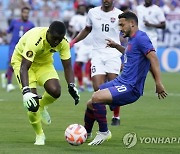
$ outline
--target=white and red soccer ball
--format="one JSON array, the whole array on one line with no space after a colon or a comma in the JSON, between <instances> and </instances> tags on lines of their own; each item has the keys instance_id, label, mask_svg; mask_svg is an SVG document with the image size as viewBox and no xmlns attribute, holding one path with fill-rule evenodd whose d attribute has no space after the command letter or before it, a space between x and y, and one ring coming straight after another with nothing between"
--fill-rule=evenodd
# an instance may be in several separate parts
<instances>
[{"instance_id":1,"label":"white and red soccer ball","mask_svg":"<svg viewBox=\"0 0 180 154\"><path fill-rule=\"evenodd\" d=\"M86 140L87 138L87 133L86 129L81 125L79 124L72 124L68 126L65 131L65 137L68 143L72 145L77 145L75 146L83 144Z\"/></svg>"}]
</instances>

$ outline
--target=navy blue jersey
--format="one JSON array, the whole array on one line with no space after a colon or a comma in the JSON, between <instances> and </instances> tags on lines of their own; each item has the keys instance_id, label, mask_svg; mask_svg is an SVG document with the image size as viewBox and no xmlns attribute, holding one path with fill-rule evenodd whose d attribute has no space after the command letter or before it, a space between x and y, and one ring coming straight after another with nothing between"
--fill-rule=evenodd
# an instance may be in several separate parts
<instances>
[{"instance_id":1,"label":"navy blue jersey","mask_svg":"<svg viewBox=\"0 0 180 154\"><path fill-rule=\"evenodd\" d=\"M135 35L129 38L127 46L125 50L124 57L124 65L123 70L120 76L117 77L118 80L122 83L127 84L131 86L141 95L143 94L144 84L147 74L150 68L150 62L147 58L146 56L149 52L154 50L154 48L149 38L146 33L139 30L138 30Z\"/></svg>"},{"instance_id":2,"label":"navy blue jersey","mask_svg":"<svg viewBox=\"0 0 180 154\"><path fill-rule=\"evenodd\" d=\"M12 20L9 27L7 31L7 33L12 33L12 38L10 44L10 45L15 46L18 42L20 38L21 38L24 33L33 28L34 28L34 24L30 21L25 21L25 22L20 19L15 19L17 20Z\"/></svg>"}]
</instances>

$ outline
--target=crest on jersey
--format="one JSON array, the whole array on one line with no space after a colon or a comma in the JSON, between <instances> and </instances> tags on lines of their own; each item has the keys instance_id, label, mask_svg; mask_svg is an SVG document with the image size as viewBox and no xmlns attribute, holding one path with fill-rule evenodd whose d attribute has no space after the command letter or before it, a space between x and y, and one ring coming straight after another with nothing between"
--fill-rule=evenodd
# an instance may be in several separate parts
<instances>
[{"instance_id":1,"label":"crest on jersey","mask_svg":"<svg viewBox=\"0 0 180 154\"><path fill-rule=\"evenodd\" d=\"M110 19L112 24L113 23L116 21L116 18L112 17Z\"/></svg>"},{"instance_id":2,"label":"crest on jersey","mask_svg":"<svg viewBox=\"0 0 180 154\"><path fill-rule=\"evenodd\" d=\"M31 51L27 51L26 54L27 57L30 58L33 56L33 52Z\"/></svg>"}]
</instances>

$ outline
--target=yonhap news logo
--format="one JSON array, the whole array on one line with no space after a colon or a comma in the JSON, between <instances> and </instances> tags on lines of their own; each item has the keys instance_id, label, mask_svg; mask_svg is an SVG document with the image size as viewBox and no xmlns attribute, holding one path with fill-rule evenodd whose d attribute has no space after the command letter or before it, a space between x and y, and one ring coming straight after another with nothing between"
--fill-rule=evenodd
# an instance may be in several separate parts
<instances>
[{"instance_id":1,"label":"yonhap news logo","mask_svg":"<svg viewBox=\"0 0 180 154\"><path fill-rule=\"evenodd\" d=\"M137 137L136 133L132 132L134 133L127 133L123 138L123 142L126 147L126 148L130 148L136 145L137 141Z\"/></svg>"},{"instance_id":2,"label":"yonhap news logo","mask_svg":"<svg viewBox=\"0 0 180 154\"><path fill-rule=\"evenodd\" d=\"M141 144L173 144L175 143L180 144L180 137L137 137L137 134L133 132L125 134L123 138L123 142L126 148L131 148L135 146L135 145L140 143Z\"/></svg>"}]
</instances>

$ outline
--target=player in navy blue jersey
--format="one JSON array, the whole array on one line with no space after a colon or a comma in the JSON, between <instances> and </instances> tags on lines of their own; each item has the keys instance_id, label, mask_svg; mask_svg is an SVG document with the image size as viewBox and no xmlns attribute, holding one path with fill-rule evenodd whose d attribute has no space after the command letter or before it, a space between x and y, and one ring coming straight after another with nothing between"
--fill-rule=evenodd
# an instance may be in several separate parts
<instances>
[{"instance_id":1,"label":"player in navy blue jersey","mask_svg":"<svg viewBox=\"0 0 180 154\"><path fill-rule=\"evenodd\" d=\"M29 30L34 27L34 24L30 21L28 20L29 16L30 9L27 7L23 7L21 10L21 18L19 19L13 19L10 24L9 28L4 32L5 35L11 32L12 36L9 46L9 63L10 63L13 52L15 47L19 40L22 36L25 33ZM9 92L15 88L12 84L12 78L13 70L10 64L9 65L6 74L3 74L1 75L2 79L2 87L5 88L6 88L6 78L7 80L7 91Z\"/></svg>"},{"instance_id":2,"label":"player in navy blue jersey","mask_svg":"<svg viewBox=\"0 0 180 154\"><path fill-rule=\"evenodd\" d=\"M122 73L118 77L111 81L101 85L98 91L94 92L91 98L87 103L88 108L95 114L97 118L96 120L99 124L99 128L104 127L107 129L107 123L105 124L101 118L103 114L107 114L100 109L102 108L97 109L95 105L101 104L105 104L109 105L111 109L115 108L117 106L121 106L129 104L134 102L138 100L143 94L145 80L148 72L150 69L153 75L156 87L156 91L159 99L163 98L164 99L167 95L164 87L161 81L159 63L153 46L149 38L145 32L138 30L138 21L137 17L134 13L130 12L126 12L119 15L119 26L122 33L123 37L129 37L128 42L126 49L117 43L111 40L107 39L107 47L115 48L124 54L124 65ZM93 141L87 145L98 145L111 138L108 132L101 132L99 131ZM88 121L89 124L92 121Z\"/></svg>"}]
</instances>

